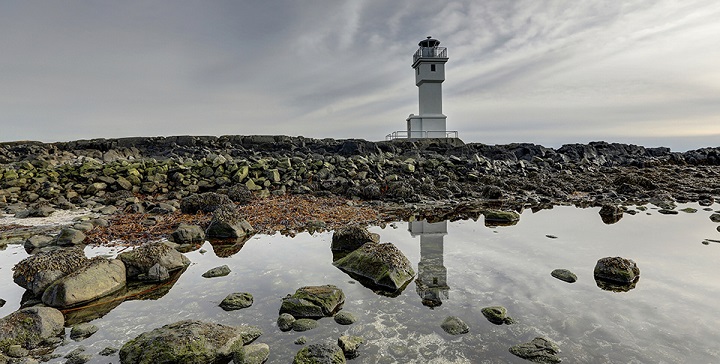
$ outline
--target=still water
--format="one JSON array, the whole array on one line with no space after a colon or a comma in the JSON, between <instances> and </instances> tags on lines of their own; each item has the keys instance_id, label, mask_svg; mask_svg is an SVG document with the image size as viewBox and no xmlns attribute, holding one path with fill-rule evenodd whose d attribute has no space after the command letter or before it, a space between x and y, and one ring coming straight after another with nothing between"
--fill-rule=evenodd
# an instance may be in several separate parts
<instances>
[{"instance_id":1,"label":"still water","mask_svg":"<svg viewBox=\"0 0 720 364\"><path fill-rule=\"evenodd\" d=\"M333 341L343 334L358 335L365 339L355 363L528 363L507 352L509 347L543 335L559 344L564 363L720 363L720 244L706 239L720 240L717 224L708 219L712 212L691 204L698 212L664 216L651 207L610 225L603 224L597 210L568 207L523 212L517 225L505 227L486 227L482 221L462 221L433 224L399 222L369 229L380 235L382 242L392 242L410 259L420 278L432 288L422 291L414 281L396 298L376 294L332 265L331 233L300 234L292 238L279 235L252 237L236 254L216 253L208 242L201 249L186 254L193 262L166 294L155 300L127 300L92 322L100 331L81 342L69 341L55 351L62 355L82 345L93 356L92 363L118 363L118 356L103 357L96 354L106 346L120 348L123 343L145 331L183 319L199 319L231 325L248 324L260 326L264 333L257 341L270 345L269 363L290 363L300 347L293 342L302 335L311 343ZM281 332L275 324L282 297L304 285L335 284L347 295L344 309L356 315L358 322L349 326L337 325L332 318L321 319L319 328L304 332ZM634 260L642 272L635 288L627 292L610 292L597 287L592 272L598 258L616 255ZM27 255L20 246L10 246L0 253L0 297L8 301L0 310L0 317L17 310L23 290L13 283L11 267ZM227 312L218 307L221 300L232 292L250 292L255 302L250 308ZM516 324L498 326L488 322L481 313L482 307L504 305ZM471 327L468 334L450 337L439 325L449 315L458 316ZM578 282L570 284L551 277L551 270L564 267L578 275ZM200 277L206 270L226 263L233 270L228 276L208 279ZM115 249L87 248L87 255L116 254ZM433 308L423 305L422 297L438 299L442 304ZM58 358L50 362L62 363L66 359Z\"/></svg>"}]
</instances>

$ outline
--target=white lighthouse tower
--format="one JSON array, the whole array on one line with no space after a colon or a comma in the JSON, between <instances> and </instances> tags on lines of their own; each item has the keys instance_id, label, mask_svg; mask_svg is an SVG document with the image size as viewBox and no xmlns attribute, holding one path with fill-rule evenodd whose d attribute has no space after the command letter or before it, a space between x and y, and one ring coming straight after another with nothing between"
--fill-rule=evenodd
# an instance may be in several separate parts
<instances>
[{"instance_id":1,"label":"white lighthouse tower","mask_svg":"<svg viewBox=\"0 0 720 364\"><path fill-rule=\"evenodd\" d=\"M412 67L415 71L416 84L419 91L419 115L411 114L407 119L407 138L445 138L449 137L446 127L446 116L442 111L442 84L445 79L445 64L448 60L446 47L439 47L440 41L429 36L418 43L419 49L414 53Z\"/></svg>"}]
</instances>

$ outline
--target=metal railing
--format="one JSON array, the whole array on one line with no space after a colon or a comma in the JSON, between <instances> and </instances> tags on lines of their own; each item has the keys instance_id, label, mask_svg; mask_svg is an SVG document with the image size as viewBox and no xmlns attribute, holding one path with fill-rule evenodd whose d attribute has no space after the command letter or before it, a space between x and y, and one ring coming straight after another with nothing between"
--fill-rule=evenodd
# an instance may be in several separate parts
<instances>
[{"instance_id":1,"label":"metal railing","mask_svg":"<svg viewBox=\"0 0 720 364\"><path fill-rule=\"evenodd\" d=\"M442 139L458 138L458 131L413 131L409 132L406 130L402 130L400 131L396 131L387 135L386 136L386 140L403 139L413 139L436 138L444 138Z\"/></svg>"},{"instance_id":2,"label":"metal railing","mask_svg":"<svg viewBox=\"0 0 720 364\"><path fill-rule=\"evenodd\" d=\"M415 53L413 57L413 63L417 62L421 58L447 58L447 47L420 47Z\"/></svg>"}]
</instances>

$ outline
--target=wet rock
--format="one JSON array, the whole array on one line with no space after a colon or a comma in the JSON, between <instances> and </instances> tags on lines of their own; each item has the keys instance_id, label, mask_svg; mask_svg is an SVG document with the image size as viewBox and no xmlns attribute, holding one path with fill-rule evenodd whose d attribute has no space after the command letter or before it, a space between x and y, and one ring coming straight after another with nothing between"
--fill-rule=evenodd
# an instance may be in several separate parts
<instances>
[{"instance_id":1,"label":"wet rock","mask_svg":"<svg viewBox=\"0 0 720 364\"><path fill-rule=\"evenodd\" d=\"M64 332L64 316L59 310L49 307L31 307L18 310L0 319L0 351L2 351L10 345L20 345L24 348L28 349L37 347L42 342L48 339L59 335Z\"/></svg>"},{"instance_id":2,"label":"wet rock","mask_svg":"<svg viewBox=\"0 0 720 364\"><path fill-rule=\"evenodd\" d=\"M613 205L603 205L600 210L599 213L603 222L606 224L613 224L619 221L622 217L624 211L622 207Z\"/></svg>"},{"instance_id":3,"label":"wet rock","mask_svg":"<svg viewBox=\"0 0 720 364\"><path fill-rule=\"evenodd\" d=\"M345 296L342 290L333 285L325 285L321 286L307 286L299 288L294 294L283 298L280 310L280 314L287 313L291 315L295 318L313 318L328 317L332 316L341 309L345 300Z\"/></svg>"},{"instance_id":4,"label":"wet rock","mask_svg":"<svg viewBox=\"0 0 720 364\"><path fill-rule=\"evenodd\" d=\"M392 293L400 292L414 278L415 273L409 261L401 251L391 243L387 243L379 244L370 242L365 244L360 248L333 263L337 267L362 283L368 285L376 286L380 289Z\"/></svg>"},{"instance_id":5,"label":"wet rock","mask_svg":"<svg viewBox=\"0 0 720 364\"><path fill-rule=\"evenodd\" d=\"M194 194L182 199L180 203L180 208L183 213L188 214L195 214L199 212L204 212L208 213L214 211L224 204L231 204L232 202L228 196L226 195L213 192L208 192L200 194Z\"/></svg>"},{"instance_id":6,"label":"wet rock","mask_svg":"<svg viewBox=\"0 0 720 364\"><path fill-rule=\"evenodd\" d=\"M694 208L686 207L688 208L684 208L679 211L681 211L687 213L696 213L698 210Z\"/></svg>"},{"instance_id":7,"label":"wet rock","mask_svg":"<svg viewBox=\"0 0 720 364\"><path fill-rule=\"evenodd\" d=\"M249 307L253 304L253 296L249 293L231 293L223 299L223 300L219 305L223 310L228 311L236 310Z\"/></svg>"},{"instance_id":8,"label":"wet rock","mask_svg":"<svg viewBox=\"0 0 720 364\"><path fill-rule=\"evenodd\" d=\"M88 260L81 249L73 248L68 249L60 249L47 252L42 252L28 257L17 263L13 268L13 279L15 283L24 288L31 291L36 296L42 295L46 288L58 279L76 270L87 263Z\"/></svg>"},{"instance_id":9,"label":"wet rock","mask_svg":"<svg viewBox=\"0 0 720 364\"><path fill-rule=\"evenodd\" d=\"M377 243L379 240L379 235L371 233L365 227L359 226L348 226L336 230L332 235L331 250L334 252L351 252L359 248L367 242L372 242Z\"/></svg>"},{"instance_id":10,"label":"wet rock","mask_svg":"<svg viewBox=\"0 0 720 364\"><path fill-rule=\"evenodd\" d=\"M78 230L71 228L64 228L56 238L54 243L60 246L72 246L77 245L82 243L86 238L85 234Z\"/></svg>"},{"instance_id":11,"label":"wet rock","mask_svg":"<svg viewBox=\"0 0 720 364\"><path fill-rule=\"evenodd\" d=\"M109 356L114 354L118 352L119 350L118 348L112 347L104 347L99 353L99 355L104 356Z\"/></svg>"},{"instance_id":12,"label":"wet rock","mask_svg":"<svg viewBox=\"0 0 720 364\"><path fill-rule=\"evenodd\" d=\"M658 213L666 215L677 215L679 212L675 210L661 209L657 211L659 212Z\"/></svg>"},{"instance_id":13,"label":"wet rock","mask_svg":"<svg viewBox=\"0 0 720 364\"><path fill-rule=\"evenodd\" d=\"M349 325L355 323L358 319L351 313L343 310L343 311L338 312L334 317L335 322L342 325Z\"/></svg>"},{"instance_id":14,"label":"wet rock","mask_svg":"<svg viewBox=\"0 0 720 364\"><path fill-rule=\"evenodd\" d=\"M253 197L252 193L245 185L238 184L228 188L227 195L231 201L238 203L242 205L246 205L252 201Z\"/></svg>"},{"instance_id":15,"label":"wet rock","mask_svg":"<svg viewBox=\"0 0 720 364\"><path fill-rule=\"evenodd\" d=\"M6 304L6 300L2 299L0 299L0 308L4 306Z\"/></svg>"},{"instance_id":16,"label":"wet rock","mask_svg":"<svg viewBox=\"0 0 720 364\"><path fill-rule=\"evenodd\" d=\"M261 364L267 361L268 357L269 357L270 349L268 345L263 343L257 344L251 344L237 347L237 350L233 350L233 364Z\"/></svg>"},{"instance_id":17,"label":"wet rock","mask_svg":"<svg viewBox=\"0 0 720 364\"><path fill-rule=\"evenodd\" d=\"M463 322L460 318L453 316L447 316L441 325L442 329L447 333L451 335L456 335L465 334L469 332L469 328L467 324Z\"/></svg>"},{"instance_id":18,"label":"wet rock","mask_svg":"<svg viewBox=\"0 0 720 364\"><path fill-rule=\"evenodd\" d=\"M71 330L70 334L70 338L74 340L81 340L91 336L98 331L98 327L92 324L88 323L79 323L81 324L74 325Z\"/></svg>"},{"instance_id":19,"label":"wet rock","mask_svg":"<svg viewBox=\"0 0 720 364\"><path fill-rule=\"evenodd\" d=\"M137 279L150 282L162 282L168 280L170 277L170 272L163 266L157 263L151 267L148 271L146 275L139 275Z\"/></svg>"},{"instance_id":20,"label":"wet rock","mask_svg":"<svg viewBox=\"0 0 720 364\"><path fill-rule=\"evenodd\" d=\"M254 233L254 230L250 224L241 216L239 211L234 204L230 203L231 204L222 205L214 211L212 219L206 231L206 237L211 238L227 239L230 238L240 238Z\"/></svg>"},{"instance_id":21,"label":"wet rock","mask_svg":"<svg viewBox=\"0 0 720 364\"><path fill-rule=\"evenodd\" d=\"M542 337L537 337L530 342L512 346L508 349L511 353L521 358L537 363L560 363L561 361L558 355L560 350L556 343Z\"/></svg>"},{"instance_id":22,"label":"wet rock","mask_svg":"<svg viewBox=\"0 0 720 364\"><path fill-rule=\"evenodd\" d=\"M75 306L82 303L94 300L120 290L125 286L126 280L126 274L125 265L119 259L113 259L109 260L101 257L96 257L89 260L87 264L57 280L50 285L44 292L42 296L42 301L47 305L53 307L65 308Z\"/></svg>"},{"instance_id":23,"label":"wet rock","mask_svg":"<svg viewBox=\"0 0 720 364\"><path fill-rule=\"evenodd\" d=\"M602 280L621 283L622 284L631 283L639 277L640 273L639 269L634 261L619 257L606 257L598 260L594 269L594 275L596 280Z\"/></svg>"},{"instance_id":24,"label":"wet rock","mask_svg":"<svg viewBox=\"0 0 720 364\"><path fill-rule=\"evenodd\" d=\"M304 345L306 344L308 339L307 338L306 336L299 336L294 342L295 345Z\"/></svg>"},{"instance_id":25,"label":"wet rock","mask_svg":"<svg viewBox=\"0 0 720 364\"><path fill-rule=\"evenodd\" d=\"M720 223L720 213L713 213L710 217L711 222Z\"/></svg>"},{"instance_id":26,"label":"wet rock","mask_svg":"<svg viewBox=\"0 0 720 364\"><path fill-rule=\"evenodd\" d=\"M173 363L203 363L228 362L233 354L231 348L237 342L247 345L262 334L259 328L252 326L240 326L236 327L193 320L184 320L158 328L140 335L124 344L120 351L120 361L125 364L156 363L160 362Z\"/></svg>"},{"instance_id":27,"label":"wet rock","mask_svg":"<svg viewBox=\"0 0 720 364\"><path fill-rule=\"evenodd\" d=\"M502 306L489 306L491 307L486 307L481 310L482 314L486 317L487 320L494 324L499 325L505 324L509 325L514 323L514 320L507 315L507 309Z\"/></svg>"},{"instance_id":28,"label":"wet rock","mask_svg":"<svg viewBox=\"0 0 720 364\"><path fill-rule=\"evenodd\" d=\"M338 345L329 343L320 343L318 344L312 344L303 348L295 355L293 364L336 364L347 363L342 349Z\"/></svg>"},{"instance_id":29,"label":"wet rock","mask_svg":"<svg viewBox=\"0 0 720 364\"><path fill-rule=\"evenodd\" d=\"M14 344L16 345L11 345L7 347L6 352L9 357L14 358L20 358L25 357L29 355L29 350L21 346L22 345Z\"/></svg>"},{"instance_id":30,"label":"wet rock","mask_svg":"<svg viewBox=\"0 0 720 364\"><path fill-rule=\"evenodd\" d=\"M50 236L46 235L33 235L25 241L24 246L25 250L31 252L35 250L35 249L39 249L44 247L49 246L54 242L54 238Z\"/></svg>"},{"instance_id":31,"label":"wet rock","mask_svg":"<svg viewBox=\"0 0 720 364\"><path fill-rule=\"evenodd\" d=\"M130 251L120 253L117 257L125 264L127 272L127 278L130 280L144 280L157 281L158 278L165 277L161 272L156 272L160 275L155 274L151 274L150 270L157 265L163 268L169 273L185 268L190 264L190 260L186 256L172 248L166 244L158 241L144 244Z\"/></svg>"},{"instance_id":32,"label":"wet rock","mask_svg":"<svg viewBox=\"0 0 720 364\"><path fill-rule=\"evenodd\" d=\"M31 217L49 217L54 211L55 213L55 209L48 204L46 203L41 203L31 207L28 211L28 216Z\"/></svg>"},{"instance_id":33,"label":"wet rock","mask_svg":"<svg viewBox=\"0 0 720 364\"><path fill-rule=\"evenodd\" d=\"M170 236L170 240L176 243L180 244L199 243L204 242L205 238L205 232L200 226L196 225L190 225L181 223L178 227Z\"/></svg>"},{"instance_id":34,"label":"wet rock","mask_svg":"<svg viewBox=\"0 0 720 364\"><path fill-rule=\"evenodd\" d=\"M572 272L566 269L556 269L551 272L552 276L556 278L569 283L573 283L577 281L577 276Z\"/></svg>"},{"instance_id":35,"label":"wet rock","mask_svg":"<svg viewBox=\"0 0 720 364\"><path fill-rule=\"evenodd\" d=\"M282 331L290 331L292 328L293 324L296 320L295 317L287 313L283 313L278 316L277 322L278 328Z\"/></svg>"},{"instance_id":36,"label":"wet rock","mask_svg":"<svg viewBox=\"0 0 720 364\"><path fill-rule=\"evenodd\" d=\"M364 339L358 336L342 335L338 340L338 345L342 350L344 354L347 359L351 359L355 358L359 355L358 350L359 346L363 343Z\"/></svg>"},{"instance_id":37,"label":"wet rock","mask_svg":"<svg viewBox=\"0 0 720 364\"><path fill-rule=\"evenodd\" d=\"M222 265L211 269L201 275L205 278L212 278L217 277L226 276L231 272L230 268L226 265Z\"/></svg>"},{"instance_id":38,"label":"wet rock","mask_svg":"<svg viewBox=\"0 0 720 364\"><path fill-rule=\"evenodd\" d=\"M317 321L313 319L306 318L302 318L294 321L292 325L292 330L298 332L302 332L314 329L318 327L319 325Z\"/></svg>"},{"instance_id":39,"label":"wet rock","mask_svg":"<svg viewBox=\"0 0 720 364\"><path fill-rule=\"evenodd\" d=\"M512 225L516 224L519 220L520 216L517 212L513 211L488 210L483 212L485 219L485 224L491 226L505 226Z\"/></svg>"}]
</instances>

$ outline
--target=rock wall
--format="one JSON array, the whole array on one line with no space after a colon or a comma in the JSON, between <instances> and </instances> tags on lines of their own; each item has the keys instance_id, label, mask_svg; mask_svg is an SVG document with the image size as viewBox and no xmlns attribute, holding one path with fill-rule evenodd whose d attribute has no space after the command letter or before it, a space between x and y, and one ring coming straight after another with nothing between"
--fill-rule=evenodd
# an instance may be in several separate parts
<instances>
[{"instance_id":1,"label":"rock wall","mask_svg":"<svg viewBox=\"0 0 720 364\"><path fill-rule=\"evenodd\" d=\"M155 200L176 200L193 193L208 191L224 191L233 186L244 186L258 196L296 194L337 195L354 198L403 202L467 198L512 201L520 203L566 203L580 200L586 203L637 201L647 200L659 194L681 201L711 199L720 195L720 147L700 149L686 152L672 152L667 148L645 148L640 146L599 142L565 145L557 149L531 144L488 145L480 144L465 144L458 140L431 139L416 141L373 142L351 139L343 140L280 136L174 136L84 140L54 143L26 142L0 143L0 207L11 213L23 204L48 204L62 208L103 204L124 207L148 196Z\"/></svg>"}]
</instances>

